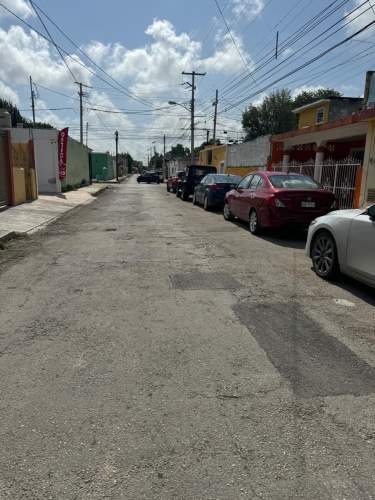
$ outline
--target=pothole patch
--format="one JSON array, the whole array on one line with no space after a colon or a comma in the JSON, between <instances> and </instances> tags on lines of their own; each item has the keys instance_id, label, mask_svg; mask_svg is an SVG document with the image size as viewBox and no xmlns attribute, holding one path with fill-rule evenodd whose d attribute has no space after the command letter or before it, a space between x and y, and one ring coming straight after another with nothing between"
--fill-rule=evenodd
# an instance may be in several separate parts
<instances>
[{"instance_id":1,"label":"pothole patch","mask_svg":"<svg viewBox=\"0 0 375 500\"><path fill-rule=\"evenodd\" d=\"M242 288L242 285L234 278L230 274L221 272L208 272L204 273L200 272L191 272L187 273L178 273L170 275L171 284L173 288L184 290L213 289L235 289Z\"/></svg>"},{"instance_id":2,"label":"pothole patch","mask_svg":"<svg viewBox=\"0 0 375 500\"><path fill-rule=\"evenodd\" d=\"M344 299L334 299L334 303L337 305L347 307L355 307L355 303L352 302L348 300Z\"/></svg>"}]
</instances>

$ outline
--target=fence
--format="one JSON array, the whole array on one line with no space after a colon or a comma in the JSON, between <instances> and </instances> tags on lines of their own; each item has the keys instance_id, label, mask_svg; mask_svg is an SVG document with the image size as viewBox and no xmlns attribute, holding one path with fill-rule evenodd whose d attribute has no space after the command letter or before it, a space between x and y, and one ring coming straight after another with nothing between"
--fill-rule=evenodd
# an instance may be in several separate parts
<instances>
[{"instance_id":1,"label":"fence","mask_svg":"<svg viewBox=\"0 0 375 500\"><path fill-rule=\"evenodd\" d=\"M359 182L360 176L362 169L362 165L355 160L349 157L344 160L336 162L331 160L328 160L321 164L305 164L291 163L288 165L273 165L273 171L285 171L303 174L312 177L326 189L333 191L337 199L339 208L354 208L356 204L356 195L357 189L360 189Z\"/></svg>"}]
</instances>

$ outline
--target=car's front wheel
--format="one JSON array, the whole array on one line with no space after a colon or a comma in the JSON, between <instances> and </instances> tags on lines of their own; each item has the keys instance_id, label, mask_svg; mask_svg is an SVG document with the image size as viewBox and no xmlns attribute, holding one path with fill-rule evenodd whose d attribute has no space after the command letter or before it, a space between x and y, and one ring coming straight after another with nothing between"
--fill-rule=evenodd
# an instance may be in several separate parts
<instances>
[{"instance_id":1,"label":"car's front wheel","mask_svg":"<svg viewBox=\"0 0 375 500\"><path fill-rule=\"evenodd\" d=\"M250 212L249 221L249 229L251 233L251 234L255 235L260 233L260 225L258 215L255 209L254 209Z\"/></svg>"},{"instance_id":2,"label":"car's front wheel","mask_svg":"<svg viewBox=\"0 0 375 500\"><path fill-rule=\"evenodd\" d=\"M336 245L333 236L327 231L321 231L314 238L311 249L311 256L314 270L317 275L325 279L332 279L337 275L339 268Z\"/></svg>"},{"instance_id":3,"label":"car's front wheel","mask_svg":"<svg viewBox=\"0 0 375 500\"><path fill-rule=\"evenodd\" d=\"M182 200L184 201L188 201L189 197L189 195L183 188L181 195Z\"/></svg>"},{"instance_id":4,"label":"car's front wheel","mask_svg":"<svg viewBox=\"0 0 375 500\"><path fill-rule=\"evenodd\" d=\"M223 216L225 220L230 221L234 218L232 214L228 203L225 203L224 206L223 212Z\"/></svg>"},{"instance_id":5,"label":"car's front wheel","mask_svg":"<svg viewBox=\"0 0 375 500\"><path fill-rule=\"evenodd\" d=\"M208 196L206 196L205 195L204 200L203 206L204 210L208 211L210 208L209 202L208 200Z\"/></svg>"}]
</instances>

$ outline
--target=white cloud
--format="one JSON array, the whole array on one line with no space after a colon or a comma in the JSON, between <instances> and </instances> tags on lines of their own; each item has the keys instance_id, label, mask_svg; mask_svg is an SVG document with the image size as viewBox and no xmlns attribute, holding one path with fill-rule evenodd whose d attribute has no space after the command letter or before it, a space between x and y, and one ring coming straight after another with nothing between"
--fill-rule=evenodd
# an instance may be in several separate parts
<instances>
[{"instance_id":1,"label":"white cloud","mask_svg":"<svg viewBox=\"0 0 375 500\"><path fill-rule=\"evenodd\" d=\"M231 0L232 4L232 10L234 15L238 18L245 18L249 20L254 18L261 13L265 5L264 0Z\"/></svg>"},{"instance_id":2,"label":"white cloud","mask_svg":"<svg viewBox=\"0 0 375 500\"><path fill-rule=\"evenodd\" d=\"M346 22L348 23L346 27L347 32L351 34L359 30L368 24L375 19L375 0L370 0L361 7L358 7L363 3L363 0L355 0L351 10L354 10L357 6L358 8L353 13L349 15ZM374 33L374 25L356 37L362 39Z\"/></svg>"},{"instance_id":3,"label":"white cloud","mask_svg":"<svg viewBox=\"0 0 375 500\"><path fill-rule=\"evenodd\" d=\"M16 91L15 91L0 80L0 98L10 101L11 103L15 105L19 105L19 97Z\"/></svg>"},{"instance_id":4,"label":"white cloud","mask_svg":"<svg viewBox=\"0 0 375 500\"><path fill-rule=\"evenodd\" d=\"M0 78L13 84L24 84L31 74L33 79L47 86L51 85L55 87L65 88L72 85L72 77L62 61L57 56L53 56L51 52L51 48L48 42L33 32L27 33L21 26L11 26L8 31L0 28L0 60L7 63L0 65ZM76 78L82 81L90 81L91 77L89 73L76 62L70 60L68 63ZM78 56L73 56L78 60Z\"/></svg>"},{"instance_id":5,"label":"white cloud","mask_svg":"<svg viewBox=\"0 0 375 500\"><path fill-rule=\"evenodd\" d=\"M226 74L232 74L244 68L244 63L229 34L227 34L220 38L222 39L214 54L210 57L203 59L201 63L205 70L218 73L219 72ZM240 38L234 35L233 35L236 42L237 46L245 58L245 51ZM249 62L248 67L251 71L253 65L251 60L248 55L246 59Z\"/></svg>"},{"instance_id":6,"label":"white cloud","mask_svg":"<svg viewBox=\"0 0 375 500\"><path fill-rule=\"evenodd\" d=\"M33 12L31 8L28 3L24 0L2 0L2 3L16 14L20 16L20 17L27 18L32 16ZM4 17L10 15L5 9L0 8L0 18L4 16Z\"/></svg>"}]
</instances>

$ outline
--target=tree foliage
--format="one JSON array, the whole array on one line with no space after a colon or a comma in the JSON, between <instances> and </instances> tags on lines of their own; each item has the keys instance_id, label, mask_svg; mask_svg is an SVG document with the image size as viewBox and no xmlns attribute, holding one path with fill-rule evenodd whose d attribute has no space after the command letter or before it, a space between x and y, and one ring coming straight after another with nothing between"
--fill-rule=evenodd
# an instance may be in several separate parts
<instances>
[{"instance_id":1,"label":"tree foliage","mask_svg":"<svg viewBox=\"0 0 375 500\"><path fill-rule=\"evenodd\" d=\"M295 129L297 125L297 117L291 110L305 105L314 101L326 98L337 97L342 96L339 92L333 89L325 88L321 88L313 91L304 91L300 93L294 98L292 98L291 91L287 89L282 89L274 92L264 98L262 103L258 106L250 105L248 109L242 114L242 124L246 134L245 141L251 140L257 137L268 134L277 134L289 131Z\"/></svg>"},{"instance_id":2,"label":"tree foliage","mask_svg":"<svg viewBox=\"0 0 375 500\"><path fill-rule=\"evenodd\" d=\"M168 152L168 156L169 156L175 159L180 158L189 158L190 156L190 149L186 147L179 143L178 145L172 146L171 150Z\"/></svg>"},{"instance_id":3,"label":"tree foliage","mask_svg":"<svg viewBox=\"0 0 375 500\"><path fill-rule=\"evenodd\" d=\"M54 128L49 124L41 122L36 122L35 124L31 121L23 117L20 112L18 108L10 102L6 100L0 98L0 108L5 109L10 113L11 117L12 127L16 127L18 123L22 123L28 128L47 128L49 129Z\"/></svg>"}]
</instances>

